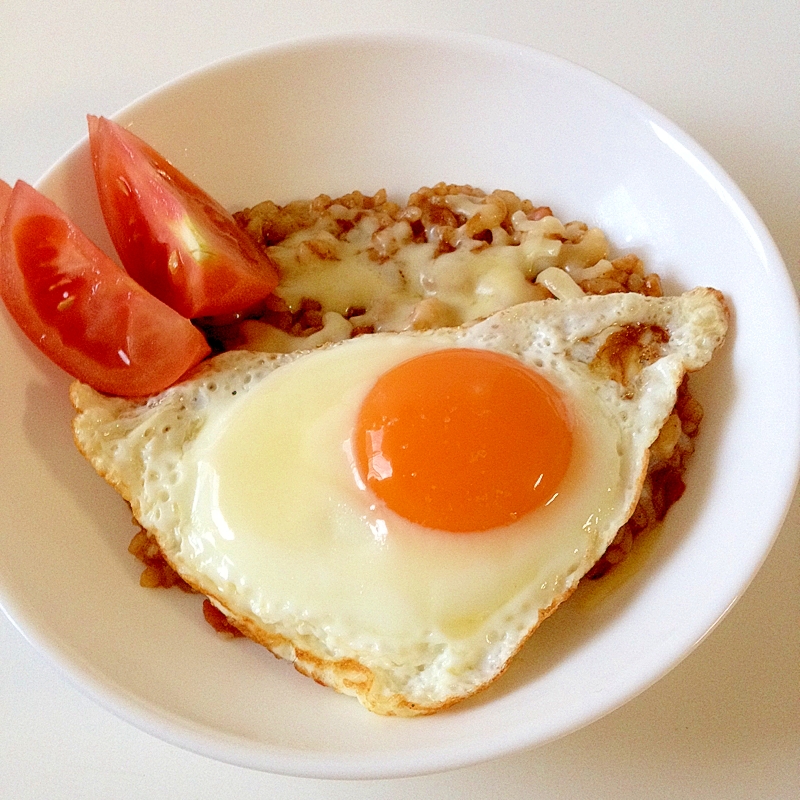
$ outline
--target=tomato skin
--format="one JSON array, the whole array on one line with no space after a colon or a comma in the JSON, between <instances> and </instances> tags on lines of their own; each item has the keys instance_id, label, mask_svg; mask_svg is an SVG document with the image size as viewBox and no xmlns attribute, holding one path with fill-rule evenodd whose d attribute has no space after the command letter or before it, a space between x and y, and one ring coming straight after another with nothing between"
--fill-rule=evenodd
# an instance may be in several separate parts
<instances>
[{"instance_id":1,"label":"tomato skin","mask_svg":"<svg viewBox=\"0 0 800 800\"><path fill-rule=\"evenodd\" d=\"M2 224L5 212L9 202L12 191L12 187L0 178L0 224Z\"/></svg>"},{"instance_id":2,"label":"tomato skin","mask_svg":"<svg viewBox=\"0 0 800 800\"><path fill-rule=\"evenodd\" d=\"M20 180L14 186L0 230L0 295L20 328L41 351L68 373L105 394L139 396L154 394L168 387L211 351L204 337L189 321L148 293L92 243L53 202Z\"/></svg>"},{"instance_id":3,"label":"tomato skin","mask_svg":"<svg viewBox=\"0 0 800 800\"><path fill-rule=\"evenodd\" d=\"M236 313L250 308L272 293L278 281L278 272L270 259L237 224L230 213L139 137L109 119L88 115L91 155L101 208L109 233L123 265L130 275L153 294L186 317L194 318Z\"/></svg>"}]
</instances>

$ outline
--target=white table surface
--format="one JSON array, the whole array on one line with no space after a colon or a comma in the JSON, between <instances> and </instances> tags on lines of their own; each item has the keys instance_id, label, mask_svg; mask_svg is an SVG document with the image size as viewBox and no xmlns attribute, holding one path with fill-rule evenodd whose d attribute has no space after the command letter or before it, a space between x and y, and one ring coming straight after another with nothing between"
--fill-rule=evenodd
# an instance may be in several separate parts
<instances>
[{"instance_id":1,"label":"white table surface","mask_svg":"<svg viewBox=\"0 0 800 800\"><path fill-rule=\"evenodd\" d=\"M476 32L521 42L570 59L624 86L679 124L715 157L746 193L769 228L796 282L800 285L800 2L796 0L744 0L720 2L610 0L545 2L541 0L394 0L390 3L366 0L148 0L136 2L1 0L0 5L0 177L33 182L85 133L85 113L109 114L167 80L217 59L273 42L327 32L422 27ZM579 798L798 798L800 792L800 501L797 496L769 558L739 603L693 654L643 695L593 725L539 749L445 774L389 781L329 782L263 774L213 761L164 743L122 721L83 696L0 614L0 796L9 800L79 798L323 798Z\"/></svg>"}]
</instances>

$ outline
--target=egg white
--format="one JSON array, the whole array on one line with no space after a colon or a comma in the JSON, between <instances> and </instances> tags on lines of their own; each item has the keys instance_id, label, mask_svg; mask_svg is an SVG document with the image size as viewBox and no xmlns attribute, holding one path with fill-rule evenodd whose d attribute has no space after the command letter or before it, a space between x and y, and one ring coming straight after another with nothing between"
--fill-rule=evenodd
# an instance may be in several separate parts
<instances>
[{"instance_id":1,"label":"egg white","mask_svg":"<svg viewBox=\"0 0 800 800\"><path fill-rule=\"evenodd\" d=\"M271 649L322 681L355 695L369 708L386 713L423 713L470 694L495 678L537 624L567 597L607 547L634 508L646 470L648 450L671 411L683 373L706 362L724 334L726 314L717 294L699 289L680 298L659 299L622 295L522 304L470 327L415 334L378 334L287 357L233 351L213 359L193 377L144 403L104 398L81 384L74 388L76 441L93 464L131 504L136 517L155 537L177 571ZM347 445L360 402L383 371L415 355L446 347L478 347L509 354L544 374L560 391L574 420L575 440L573 460L553 502L506 527L477 534L453 534L422 528L387 510L355 479ZM660 325L671 334L660 359L643 370L634 387L623 387L591 370L590 361L607 334L621 325L641 322Z\"/></svg>"}]
</instances>

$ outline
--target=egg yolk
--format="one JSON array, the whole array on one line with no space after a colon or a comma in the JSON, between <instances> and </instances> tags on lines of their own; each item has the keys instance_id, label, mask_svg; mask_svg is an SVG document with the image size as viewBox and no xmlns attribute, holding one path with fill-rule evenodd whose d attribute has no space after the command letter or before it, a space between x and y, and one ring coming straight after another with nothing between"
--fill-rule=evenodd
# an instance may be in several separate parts
<instances>
[{"instance_id":1,"label":"egg yolk","mask_svg":"<svg viewBox=\"0 0 800 800\"><path fill-rule=\"evenodd\" d=\"M548 380L510 356L488 351L460 348L433 352L407 360L383 374L367 395L359 411L351 442L356 466L362 482L394 512L419 525L456 533L477 532L511 524L522 516L551 501L569 465L572 449L572 432L568 411L557 390Z\"/></svg>"}]
</instances>

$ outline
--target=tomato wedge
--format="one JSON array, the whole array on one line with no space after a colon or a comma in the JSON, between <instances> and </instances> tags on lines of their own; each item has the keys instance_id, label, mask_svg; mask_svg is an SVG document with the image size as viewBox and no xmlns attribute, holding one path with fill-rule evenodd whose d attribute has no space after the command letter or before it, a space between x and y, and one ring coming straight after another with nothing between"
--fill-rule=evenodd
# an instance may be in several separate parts
<instances>
[{"instance_id":1,"label":"tomato wedge","mask_svg":"<svg viewBox=\"0 0 800 800\"><path fill-rule=\"evenodd\" d=\"M234 313L246 310L271 294L278 281L278 272L270 259L237 224L230 213L140 138L111 120L89 115L88 120L91 155L101 208L109 233L123 265L130 275L153 294L186 317L194 318Z\"/></svg>"},{"instance_id":2,"label":"tomato wedge","mask_svg":"<svg viewBox=\"0 0 800 800\"><path fill-rule=\"evenodd\" d=\"M56 364L75 377L108 394L128 396L150 395L168 387L210 352L206 340L191 322L148 293L95 245L68 218L53 202L24 182L18 181L12 190L0 231L0 294L14 320L33 343Z\"/></svg>"},{"instance_id":3,"label":"tomato wedge","mask_svg":"<svg viewBox=\"0 0 800 800\"><path fill-rule=\"evenodd\" d=\"M12 188L9 184L0 179L0 224L2 224L3 218L11 196Z\"/></svg>"}]
</instances>

